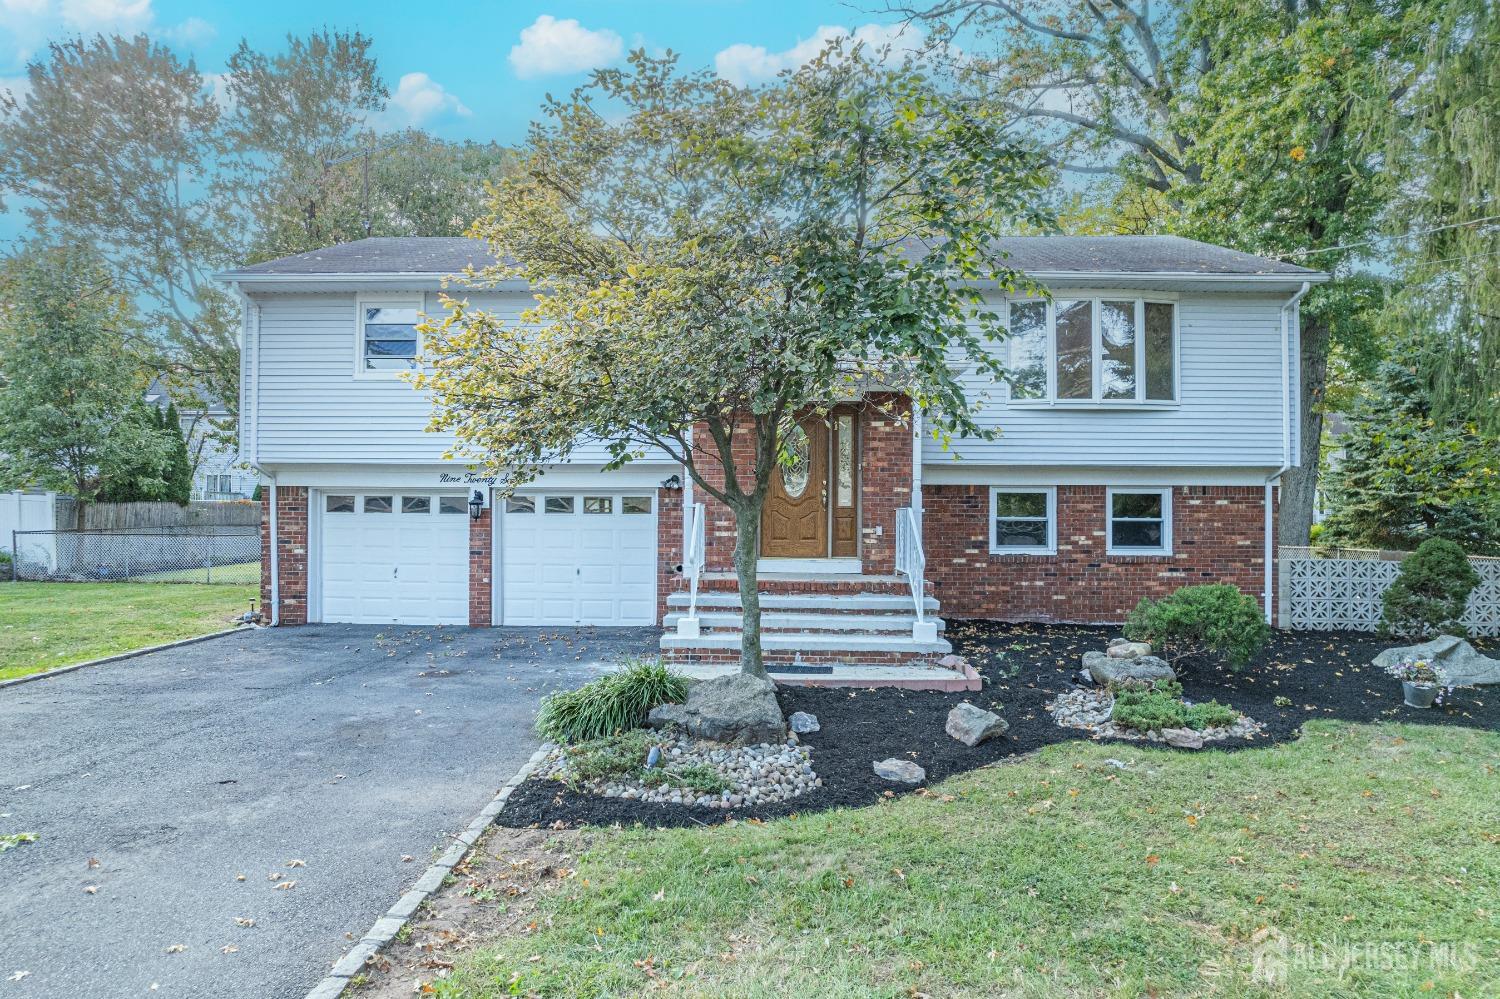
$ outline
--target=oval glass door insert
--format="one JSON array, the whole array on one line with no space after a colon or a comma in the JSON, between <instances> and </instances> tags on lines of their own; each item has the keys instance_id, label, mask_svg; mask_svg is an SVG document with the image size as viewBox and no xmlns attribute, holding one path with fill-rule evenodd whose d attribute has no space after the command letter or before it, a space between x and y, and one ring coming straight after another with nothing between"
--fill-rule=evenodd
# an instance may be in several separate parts
<instances>
[{"instance_id":1,"label":"oval glass door insert","mask_svg":"<svg viewBox=\"0 0 1500 999\"><path fill-rule=\"evenodd\" d=\"M782 465L782 480L784 491L789 498L798 498L804 493L808 485L810 476L809 458L810 442L806 433L800 425L795 425L786 435L786 449L790 457L790 463Z\"/></svg>"}]
</instances>

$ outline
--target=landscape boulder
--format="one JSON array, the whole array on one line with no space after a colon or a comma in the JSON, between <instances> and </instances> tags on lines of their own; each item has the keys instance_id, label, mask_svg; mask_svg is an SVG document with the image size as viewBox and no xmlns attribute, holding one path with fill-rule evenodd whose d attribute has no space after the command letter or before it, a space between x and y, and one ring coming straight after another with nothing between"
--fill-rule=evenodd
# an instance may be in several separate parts
<instances>
[{"instance_id":1,"label":"landscape boulder","mask_svg":"<svg viewBox=\"0 0 1500 999\"><path fill-rule=\"evenodd\" d=\"M1189 728L1172 728L1161 730L1161 737L1164 742L1173 747L1188 749L1201 749L1204 745L1203 736L1198 732Z\"/></svg>"},{"instance_id":2,"label":"landscape boulder","mask_svg":"<svg viewBox=\"0 0 1500 999\"><path fill-rule=\"evenodd\" d=\"M776 699L774 684L768 679L739 673L703 681L691 687L684 705L664 704L652 709L647 720L653 728L679 727L694 737L736 746L784 742L787 736L786 723Z\"/></svg>"},{"instance_id":3,"label":"landscape boulder","mask_svg":"<svg viewBox=\"0 0 1500 999\"><path fill-rule=\"evenodd\" d=\"M915 784L925 781L925 770L918 765L909 761L895 758L873 762L874 772L883 779L896 782Z\"/></svg>"},{"instance_id":4,"label":"landscape boulder","mask_svg":"<svg viewBox=\"0 0 1500 999\"><path fill-rule=\"evenodd\" d=\"M798 734L806 734L820 731L821 726L816 716L808 712L796 711L789 716L788 721L791 731Z\"/></svg>"},{"instance_id":5,"label":"landscape boulder","mask_svg":"<svg viewBox=\"0 0 1500 999\"><path fill-rule=\"evenodd\" d=\"M1153 683L1175 679L1175 673L1167 663L1158 657L1147 655L1126 659L1112 657L1106 653L1094 651L1082 654L1082 665L1095 683L1104 686L1114 683Z\"/></svg>"},{"instance_id":6,"label":"landscape boulder","mask_svg":"<svg viewBox=\"0 0 1500 999\"><path fill-rule=\"evenodd\" d=\"M1009 729L1009 723L996 713L981 708L964 701L952 709L947 716L945 730L948 735L972 748L991 738L1004 734Z\"/></svg>"},{"instance_id":7,"label":"landscape boulder","mask_svg":"<svg viewBox=\"0 0 1500 999\"><path fill-rule=\"evenodd\" d=\"M1435 669L1445 680L1445 686L1464 687L1500 684L1500 659L1489 658L1479 653L1468 641L1452 636L1442 636L1421 644L1396 647L1381 652L1373 661L1373 665L1382 670L1388 670L1400 661L1424 659L1430 661Z\"/></svg>"},{"instance_id":8,"label":"landscape boulder","mask_svg":"<svg viewBox=\"0 0 1500 999\"><path fill-rule=\"evenodd\" d=\"M1133 642L1123 639L1115 639L1110 642L1106 652L1107 657L1118 659L1134 659L1152 654L1152 647L1149 643L1141 642Z\"/></svg>"}]
</instances>

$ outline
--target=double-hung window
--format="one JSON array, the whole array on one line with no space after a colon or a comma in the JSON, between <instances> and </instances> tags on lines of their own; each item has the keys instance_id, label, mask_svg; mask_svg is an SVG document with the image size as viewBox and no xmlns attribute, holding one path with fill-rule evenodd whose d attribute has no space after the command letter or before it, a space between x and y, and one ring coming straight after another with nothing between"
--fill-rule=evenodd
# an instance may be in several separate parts
<instances>
[{"instance_id":1,"label":"double-hung window","mask_svg":"<svg viewBox=\"0 0 1500 999\"><path fill-rule=\"evenodd\" d=\"M1053 301L1019 300L1008 302L1008 338L1007 377L1012 401L1068 405L1157 405L1177 402L1177 320L1175 303L1123 297L1071 298L1059 297Z\"/></svg>"},{"instance_id":2,"label":"double-hung window","mask_svg":"<svg viewBox=\"0 0 1500 999\"><path fill-rule=\"evenodd\" d=\"M419 345L418 326L422 304L419 299L361 299L359 303L357 340L359 347L358 369L361 374L394 373L416 368Z\"/></svg>"},{"instance_id":3,"label":"double-hung window","mask_svg":"<svg viewBox=\"0 0 1500 999\"><path fill-rule=\"evenodd\" d=\"M990 516L991 527L990 548L992 554L1052 554L1056 552L1055 492L1052 488L996 487L991 489Z\"/></svg>"},{"instance_id":4,"label":"double-hung window","mask_svg":"<svg viewBox=\"0 0 1500 999\"><path fill-rule=\"evenodd\" d=\"M1166 488L1117 487L1107 489L1107 550L1109 554L1126 555L1134 554L1169 555L1172 549L1172 489Z\"/></svg>"}]
</instances>

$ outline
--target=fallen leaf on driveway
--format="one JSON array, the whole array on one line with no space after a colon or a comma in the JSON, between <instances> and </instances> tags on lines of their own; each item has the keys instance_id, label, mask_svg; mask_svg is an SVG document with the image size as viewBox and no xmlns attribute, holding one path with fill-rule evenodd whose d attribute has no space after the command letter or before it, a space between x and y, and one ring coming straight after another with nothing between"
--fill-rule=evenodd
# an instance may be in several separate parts
<instances>
[{"instance_id":1,"label":"fallen leaf on driveway","mask_svg":"<svg viewBox=\"0 0 1500 999\"><path fill-rule=\"evenodd\" d=\"M250 927L254 926L255 922L254 918L240 917L233 917L236 924L243 927Z\"/></svg>"},{"instance_id":2,"label":"fallen leaf on driveway","mask_svg":"<svg viewBox=\"0 0 1500 999\"><path fill-rule=\"evenodd\" d=\"M31 973L25 970L18 970L8 977L10 981L19 981L30 975Z\"/></svg>"},{"instance_id":3,"label":"fallen leaf on driveway","mask_svg":"<svg viewBox=\"0 0 1500 999\"><path fill-rule=\"evenodd\" d=\"M306 868L306 862L300 859L293 859L286 862L285 866L288 868Z\"/></svg>"},{"instance_id":4,"label":"fallen leaf on driveway","mask_svg":"<svg viewBox=\"0 0 1500 999\"><path fill-rule=\"evenodd\" d=\"M238 873L234 879L238 882L244 882L246 879L246 875L243 873Z\"/></svg>"},{"instance_id":5,"label":"fallen leaf on driveway","mask_svg":"<svg viewBox=\"0 0 1500 999\"><path fill-rule=\"evenodd\" d=\"M414 858L410 855L403 854L401 857L401 862L406 863L412 862Z\"/></svg>"},{"instance_id":6,"label":"fallen leaf on driveway","mask_svg":"<svg viewBox=\"0 0 1500 999\"><path fill-rule=\"evenodd\" d=\"M84 892L91 895L97 894L98 890L98 885L88 885L83 888Z\"/></svg>"},{"instance_id":7,"label":"fallen leaf on driveway","mask_svg":"<svg viewBox=\"0 0 1500 999\"><path fill-rule=\"evenodd\" d=\"M96 858L90 857L87 861L87 867L90 869L96 869L100 867L100 861Z\"/></svg>"},{"instance_id":8,"label":"fallen leaf on driveway","mask_svg":"<svg viewBox=\"0 0 1500 999\"><path fill-rule=\"evenodd\" d=\"M236 953L239 949L238 947L232 944L227 944L221 948L221 953L228 954Z\"/></svg>"},{"instance_id":9,"label":"fallen leaf on driveway","mask_svg":"<svg viewBox=\"0 0 1500 999\"><path fill-rule=\"evenodd\" d=\"M168 946L166 949L166 953L177 953L184 952L188 947L184 944L174 944Z\"/></svg>"},{"instance_id":10,"label":"fallen leaf on driveway","mask_svg":"<svg viewBox=\"0 0 1500 999\"><path fill-rule=\"evenodd\" d=\"M289 890L295 887L297 883L295 880L289 880L287 881L283 881L275 885L275 888L279 890Z\"/></svg>"}]
</instances>

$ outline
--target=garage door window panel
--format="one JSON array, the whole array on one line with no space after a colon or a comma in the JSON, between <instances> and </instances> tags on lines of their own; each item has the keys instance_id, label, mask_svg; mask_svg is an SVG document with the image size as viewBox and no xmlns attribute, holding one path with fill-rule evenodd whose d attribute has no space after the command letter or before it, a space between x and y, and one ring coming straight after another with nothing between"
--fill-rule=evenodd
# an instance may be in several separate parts
<instances>
[{"instance_id":1,"label":"garage door window panel","mask_svg":"<svg viewBox=\"0 0 1500 999\"><path fill-rule=\"evenodd\" d=\"M583 510L585 514L605 515L613 513L613 497L585 496L583 503Z\"/></svg>"},{"instance_id":2,"label":"garage door window panel","mask_svg":"<svg viewBox=\"0 0 1500 999\"><path fill-rule=\"evenodd\" d=\"M466 498L462 496L441 496L439 500L439 515L466 515L468 511Z\"/></svg>"},{"instance_id":3,"label":"garage door window panel","mask_svg":"<svg viewBox=\"0 0 1500 999\"><path fill-rule=\"evenodd\" d=\"M574 510L574 496L547 496L545 500L545 512L549 514L572 514Z\"/></svg>"},{"instance_id":4,"label":"garage door window panel","mask_svg":"<svg viewBox=\"0 0 1500 999\"><path fill-rule=\"evenodd\" d=\"M393 509L393 498L387 494L386 496L365 496L363 502L363 512L367 514L372 513L391 513Z\"/></svg>"},{"instance_id":5,"label":"garage door window panel","mask_svg":"<svg viewBox=\"0 0 1500 999\"><path fill-rule=\"evenodd\" d=\"M355 513L355 497L351 495L328 495L325 500L325 512L330 513Z\"/></svg>"},{"instance_id":6,"label":"garage door window panel","mask_svg":"<svg viewBox=\"0 0 1500 999\"><path fill-rule=\"evenodd\" d=\"M535 512L535 498L527 496L513 496L506 499L505 512L509 514L531 514Z\"/></svg>"},{"instance_id":7,"label":"garage door window panel","mask_svg":"<svg viewBox=\"0 0 1500 999\"><path fill-rule=\"evenodd\" d=\"M429 514L431 510L431 498L426 496L403 496L401 510L402 514Z\"/></svg>"},{"instance_id":8,"label":"garage door window panel","mask_svg":"<svg viewBox=\"0 0 1500 999\"><path fill-rule=\"evenodd\" d=\"M652 500L650 496L623 496L621 503L622 513L628 515L648 515L652 513Z\"/></svg>"}]
</instances>

